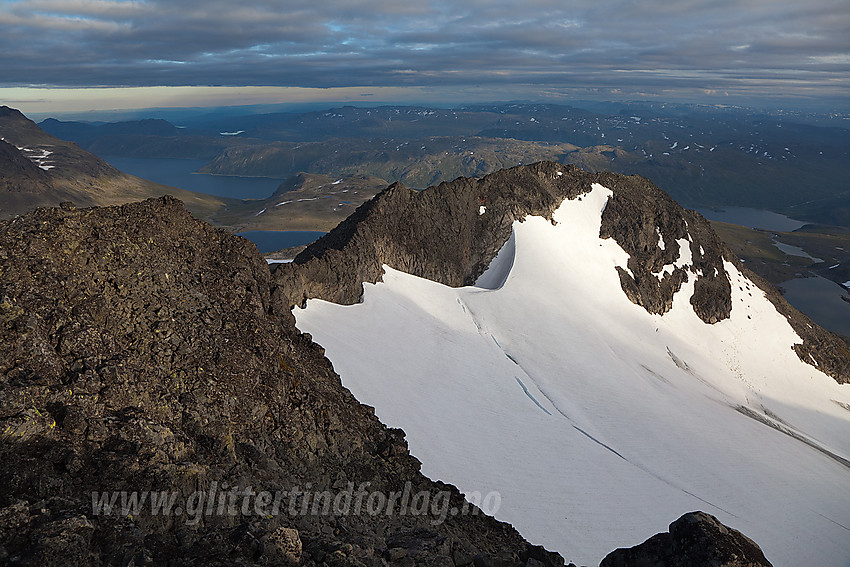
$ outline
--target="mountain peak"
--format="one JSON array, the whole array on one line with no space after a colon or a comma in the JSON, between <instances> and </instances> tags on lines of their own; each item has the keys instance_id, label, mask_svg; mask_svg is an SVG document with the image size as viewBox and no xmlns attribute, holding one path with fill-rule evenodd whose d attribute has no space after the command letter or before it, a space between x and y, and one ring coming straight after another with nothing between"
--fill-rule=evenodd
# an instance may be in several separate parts
<instances>
[{"instance_id":1,"label":"mountain peak","mask_svg":"<svg viewBox=\"0 0 850 567\"><path fill-rule=\"evenodd\" d=\"M502 491L500 515L527 537L559 552L579 564L597 564L612 547L633 546L655 530L637 532L634 525L664 525L687 510L708 506L721 521L750 535L776 563L842 565L850 548L841 526L847 525L850 496L845 490L850 460L850 392L846 388L850 355L837 337L818 328L757 279L721 244L704 218L682 208L644 178L581 171L543 162L476 179L461 179L416 193L396 184L357 211L347 222L272 274L278 297L294 289L296 326L320 343L346 386L387 424L405 429L411 452L423 462L423 472L472 493L493 485ZM704 515L675 526L662 554L692 533L707 541L727 529ZM804 551L789 537L801 530L812 536L813 543ZM697 564L684 559L671 565Z\"/></svg>"},{"instance_id":2,"label":"mountain peak","mask_svg":"<svg viewBox=\"0 0 850 567\"><path fill-rule=\"evenodd\" d=\"M802 361L816 366L840 382L850 382L850 352L841 339L815 325L790 306L772 286L749 272L721 241L701 214L682 208L667 194L643 177L591 172L553 162L540 162L499 171L479 179L461 178L418 192L396 182L364 204L339 226L301 252L292 264L279 266L274 274L284 301L299 306L312 297L345 304L357 303L362 295L362 284L381 281L384 265L450 286L472 285L485 270L511 235L511 224L530 215L549 219L565 199L580 199L597 182L613 192L603 212L599 237L613 239L629 256L628 264L617 268L623 293L632 301L654 314L666 314L684 283L694 281L689 300L699 318L708 325L727 319L732 309L731 283L725 266L727 261L756 281L779 312L787 318L803 342L796 348Z\"/></svg>"}]
</instances>

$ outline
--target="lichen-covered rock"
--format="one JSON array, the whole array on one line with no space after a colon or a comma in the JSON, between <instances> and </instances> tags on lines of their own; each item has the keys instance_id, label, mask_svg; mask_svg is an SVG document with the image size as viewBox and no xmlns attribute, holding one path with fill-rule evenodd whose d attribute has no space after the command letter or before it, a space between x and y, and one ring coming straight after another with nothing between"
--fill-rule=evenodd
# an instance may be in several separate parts
<instances>
[{"instance_id":1,"label":"lichen-covered rock","mask_svg":"<svg viewBox=\"0 0 850 567\"><path fill-rule=\"evenodd\" d=\"M302 543L298 531L292 528L280 527L271 534L268 538L268 543L272 548L276 554L293 563L300 563L302 552Z\"/></svg>"}]
</instances>

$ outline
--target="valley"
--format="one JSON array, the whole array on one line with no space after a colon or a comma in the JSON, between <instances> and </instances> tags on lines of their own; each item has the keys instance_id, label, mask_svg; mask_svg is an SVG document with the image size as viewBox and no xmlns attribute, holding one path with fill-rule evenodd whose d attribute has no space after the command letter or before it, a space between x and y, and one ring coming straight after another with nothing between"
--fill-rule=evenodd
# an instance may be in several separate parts
<instances>
[{"instance_id":1,"label":"valley","mask_svg":"<svg viewBox=\"0 0 850 567\"><path fill-rule=\"evenodd\" d=\"M199 218L209 218L213 213L234 200L163 185L123 173L95 155L80 148L77 144L48 134L18 111L5 106L0 106L0 193L0 218L9 218L43 206L56 206L65 201L79 207L120 204L166 194L180 198Z\"/></svg>"}]
</instances>

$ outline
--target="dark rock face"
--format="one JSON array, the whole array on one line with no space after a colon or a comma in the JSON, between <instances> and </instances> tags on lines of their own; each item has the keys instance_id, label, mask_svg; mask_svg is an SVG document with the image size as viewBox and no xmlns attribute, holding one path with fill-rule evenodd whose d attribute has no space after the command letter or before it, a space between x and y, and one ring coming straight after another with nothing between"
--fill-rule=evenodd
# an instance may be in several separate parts
<instances>
[{"instance_id":1,"label":"dark rock face","mask_svg":"<svg viewBox=\"0 0 850 567\"><path fill-rule=\"evenodd\" d=\"M665 193L643 178L608 174L603 184L614 192L603 214L600 237L613 238L630 256L628 267L632 275L622 269L618 270L623 290L633 302L642 306L652 313L663 314L672 307L673 296L689 278L695 278L695 286L691 301L696 313L704 322L712 324L728 318L731 312L731 289L723 263L723 246L704 218L697 213L682 208ZM674 264L679 258L680 251L676 240L687 239L692 260L690 268L675 267L671 273L661 278L653 274L661 272L664 266ZM663 249L658 240L663 240Z\"/></svg>"},{"instance_id":2,"label":"dark rock face","mask_svg":"<svg viewBox=\"0 0 850 567\"><path fill-rule=\"evenodd\" d=\"M408 487L461 510L464 500L454 487L429 481L419 473L419 462L408 454L403 432L382 426L371 408L359 404L341 384L321 348L289 324L290 314L271 300L268 267L250 242L191 218L179 201L167 197L119 207L42 209L0 224L0 476L0 563L18 565L79 565L128 564L221 565L287 564L386 565L393 556L390 548L404 548L419 561L452 565L467 557L508 557L513 565L529 554L528 545L514 529L479 513L438 518L428 510L420 515L302 512L303 500L285 499L278 514L241 506L223 508L221 495L229 490L326 492L336 497L352 483L386 495ZM187 513L155 514L147 504L130 513L97 513L94 503L104 491L167 491ZM210 499L218 487L218 504L189 520L191 499L202 494ZM558 555L544 553L557 566Z\"/></svg>"},{"instance_id":3,"label":"dark rock face","mask_svg":"<svg viewBox=\"0 0 850 567\"><path fill-rule=\"evenodd\" d=\"M296 257L298 268L278 270L275 277L278 289L290 295L282 295L282 300L295 304L313 296L350 305L358 300L362 292L362 282L376 282L382 277L382 264L453 286L472 284L487 267L494 256L509 237L513 221L532 214L549 218L564 198L577 196L589 190L590 184L569 182L556 174L558 170L569 171L578 176L589 176L579 170L551 163L542 163L498 172L479 180L462 178L419 192L396 183L364 205L335 229ZM480 206L486 207L486 214L478 215Z\"/></svg>"},{"instance_id":4,"label":"dark rock face","mask_svg":"<svg viewBox=\"0 0 850 567\"><path fill-rule=\"evenodd\" d=\"M804 315L792 308L771 285L754 275L721 242L701 214L684 209L644 177L588 172L549 161L496 172L480 179L460 179L418 192L395 183L364 205L332 231L300 253L292 264L278 265L271 280L273 301L285 306L299 305L311 297L346 304L356 303L362 295L362 283L380 281L384 265L452 286L470 285L482 274L510 235L512 223L532 214L550 218L564 199L575 198L591 190L592 183L600 183L614 192L602 216L600 237L614 239L631 257L626 270L618 269L622 288L629 299L652 313L663 314L671 308L674 294L691 278L695 278L691 302L697 315L708 325L728 318L732 308L730 283L724 265L725 259L758 284L804 340L797 352L803 362L814 365L840 382L850 382L850 351L841 339L815 325ZM687 240L691 258L690 268L675 267L665 275L657 275L678 260L680 239Z\"/></svg>"},{"instance_id":5,"label":"dark rock face","mask_svg":"<svg viewBox=\"0 0 850 567\"><path fill-rule=\"evenodd\" d=\"M684 515L669 526L669 533L657 534L638 546L626 549L619 549L609 554L602 562L600 567L768 567L772 564L767 560L758 545L738 531L723 525L717 518L703 512L693 512Z\"/></svg>"}]
</instances>

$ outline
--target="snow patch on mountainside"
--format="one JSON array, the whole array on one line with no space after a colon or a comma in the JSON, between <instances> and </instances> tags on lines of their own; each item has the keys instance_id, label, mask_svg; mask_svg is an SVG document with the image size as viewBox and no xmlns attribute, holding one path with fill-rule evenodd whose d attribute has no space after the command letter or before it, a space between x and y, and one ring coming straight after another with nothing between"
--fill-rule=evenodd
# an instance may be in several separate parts
<instances>
[{"instance_id":1,"label":"snow patch on mountainside","mask_svg":"<svg viewBox=\"0 0 850 567\"><path fill-rule=\"evenodd\" d=\"M17 149L23 153L22 154L40 168L46 171L54 168L56 166L49 163L47 160L54 152L43 147L30 148L25 146L18 146L15 144L11 144ZM0 140L5 141L7 140L4 138L0 137Z\"/></svg>"},{"instance_id":2,"label":"snow patch on mountainside","mask_svg":"<svg viewBox=\"0 0 850 567\"><path fill-rule=\"evenodd\" d=\"M596 564L611 550L640 543L686 512L701 508L754 539L774 565L846 565L850 547L850 389L800 361L791 346L802 341L759 289L727 261L733 297L732 317L711 326L700 320L690 304L695 278L693 273L674 298L671 311L654 316L625 297L615 267L626 267L628 256L613 239L599 239L601 214L612 192L598 184L580 199L565 201L554 215L555 225L538 216L514 223L512 237L474 287L452 288L386 267L382 284L366 284L362 303L346 307L314 299L295 311L298 326L322 345L344 383L361 402L374 406L382 422L405 430L412 454L421 459L425 475L454 484L466 493L500 491L503 503L495 517L513 524L530 541L561 552L569 562ZM690 241L680 238L677 268L690 266Z\"/></svg>"}]
</instances>

